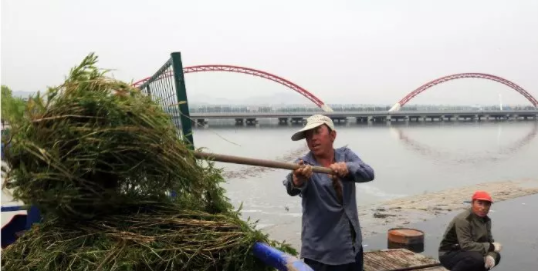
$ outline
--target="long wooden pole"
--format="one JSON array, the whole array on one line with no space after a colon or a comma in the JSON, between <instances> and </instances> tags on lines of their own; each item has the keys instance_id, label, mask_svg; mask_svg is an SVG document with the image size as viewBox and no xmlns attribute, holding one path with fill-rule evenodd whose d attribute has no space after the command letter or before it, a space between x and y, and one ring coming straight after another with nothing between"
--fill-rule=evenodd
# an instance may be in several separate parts
<instances>
[{"instance_id":1,"label":"long wooden pole","mask_svg":"<svg viewBox=\"0 0 538 271\"><path fill-rule=\"evenodd\" d=\"M294 170L300 167L298 164L259 159L250 158L235 156L218 154L201 152L195 152L194 156L199 159L206 159L221 162L238 164L247 165L258 166L272 168ZM332 174L333 173L332 169L325 167L313 166L312 168L313 172L320 173Z\"/></svg>"}]
</instances>

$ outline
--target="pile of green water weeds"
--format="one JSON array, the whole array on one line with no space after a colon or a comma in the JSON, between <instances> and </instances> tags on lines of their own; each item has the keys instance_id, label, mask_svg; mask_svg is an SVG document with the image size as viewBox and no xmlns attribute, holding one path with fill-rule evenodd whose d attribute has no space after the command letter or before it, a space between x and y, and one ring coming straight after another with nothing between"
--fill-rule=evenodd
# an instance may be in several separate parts
<instances>
[{"instance_id":1,"label":"pile of green water weeds","mask_svg":"<svg viewBox=\"0 0 538 271\"><path fill-rule=\"evenodd\" d=\"M96 68L97 57L91 53L79 65L72 69L64 83L30 99L23 120L13 124L6 159L11 169L4 183L4 188L9 187L14 199L39 208L43 216L43 222L35 225L13 244L2 252L2 270L218 270L271 270L250 253L255 242L266 242L286 252L296 255L296 251L286 244L274 242L255 228L255 224L241 220L239 211L234 210L220 185L224 180L219 169L215 168L212 162L197 160L187 144L179 137L170 117L159 104L128 84L106 76L106 72ZM176 197L170 197L169 191L176 191Z\"/></svg>"}]
</instances>

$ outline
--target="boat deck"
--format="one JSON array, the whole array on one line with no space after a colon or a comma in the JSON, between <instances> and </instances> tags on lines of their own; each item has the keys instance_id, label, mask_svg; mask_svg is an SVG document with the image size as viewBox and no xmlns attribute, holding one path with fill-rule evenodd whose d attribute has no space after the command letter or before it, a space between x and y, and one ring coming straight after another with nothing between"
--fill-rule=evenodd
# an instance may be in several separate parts
<instances>
[{"instance_id":1,"label":"boat deck","mask_svg":"<svg viewBox=\"0 0 538 271\"><path fill-rule=\"evenodd\" d=\"M418 254L406 249L385 249L387 250L365 251L364 254L364 271L375 271L404 270L416 270L439 271L446 271L448 270L440 266L421 268L426 266L438 264L439 262L435 259Z\"/></svg>"}]
</instances>

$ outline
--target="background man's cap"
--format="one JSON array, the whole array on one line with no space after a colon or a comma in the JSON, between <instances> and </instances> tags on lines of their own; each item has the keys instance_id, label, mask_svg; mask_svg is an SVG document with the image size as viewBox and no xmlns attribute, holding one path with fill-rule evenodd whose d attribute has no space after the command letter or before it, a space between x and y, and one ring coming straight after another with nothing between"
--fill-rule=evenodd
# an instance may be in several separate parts
<instances>
[{"instance_id":1,"label":"background man's cap","mask_svg":"<svg viewBox=\"0 0 538 271\"><path fill-rule=\"evenodd\" d=\"M305 138L305 131L307 131L315 128L325 124L326 125L332 130L336 130L335 129L333 122L329 117L322 115L317 114L319 115L314 115L307 118L307 122L305 126L300 130L293 134L291 138L293 141L297 141Z\"/></svg>"},{"instance_id":2,"label":"background man's cap","mask_svg":"<svg viewBox=\"0 0 538 271\"><path fill-rule=\"evenodd\" d=\"M480 200L492 202L492 198L489 193L488 193L484 191L477 191L473 194L472 199L473 200Z\"/></svg>"}]
</instances>

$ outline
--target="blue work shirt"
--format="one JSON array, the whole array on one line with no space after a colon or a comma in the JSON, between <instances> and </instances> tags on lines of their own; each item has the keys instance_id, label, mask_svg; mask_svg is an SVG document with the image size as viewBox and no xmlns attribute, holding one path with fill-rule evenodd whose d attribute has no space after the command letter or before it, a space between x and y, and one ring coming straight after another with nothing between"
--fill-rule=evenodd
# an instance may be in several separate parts
<instances>
[{"instance_id":1,"label":"blue work shirt","mask_svg":"<svg viewBox=\"0 0 538 271\"><path fill-rule=\"evenodd\" d=\"M347 163L349 175L340 179L343 187L343 205L339 201L331 179L328 174L316 173L300 187L294 187L292 179L292 173L289 173L283 182L289 195L293 196L300 195L303 209L301 238L302 240L300 258L306 258L330 265L339 265L355 262L355 256L359 251L362 245L362 236L358 216L355 182L368 182L374 180L374 170L366 164L351 150L346 147L335 149L335 161ZM321 166L316 161L311 152L300 158L307 164L314 166ZM351 224L356 234L355 244L352 243Z\"/></svg>"}]
</instances>

